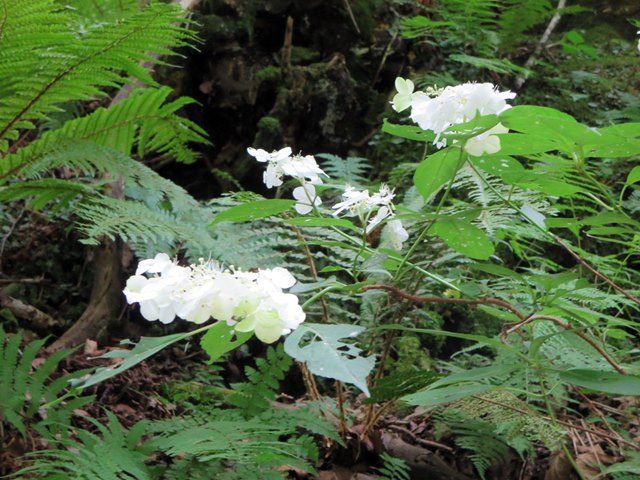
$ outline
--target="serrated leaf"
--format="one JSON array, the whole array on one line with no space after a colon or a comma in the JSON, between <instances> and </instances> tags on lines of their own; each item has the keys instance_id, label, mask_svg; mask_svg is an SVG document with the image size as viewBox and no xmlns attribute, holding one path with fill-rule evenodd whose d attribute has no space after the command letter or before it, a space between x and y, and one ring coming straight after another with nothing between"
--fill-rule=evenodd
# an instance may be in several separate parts
<instances>
[{"instance_id":1,"label":"serrated leaf","mask_svg":"<svg viewBox=\"0 0 640 480\"><path fill-rule=\"evenodd\" d=\"M296 203L294 200L274 199L260 200L246 203L232 207L217 215L209 226L225 221L232 222L244 222L264 218L282 213L290 209Z\"/></svg>"},{"instance_id":2,"label":"serrated leaf","mask_svg":"<svg viewBox=\"0 0 640 480\"><path fill-rule=\"evenodd\" d=\"M247 342L253 336L253 332L240 332L234 331L233 327L224 322L216 322L203 336L200 341L200 345L210 357L209 363L212 363L226 353Z\"/></svg>"},{"instance_id":3,"label":"serrated leaf","mask_svg":"<svg viewBox=\"0 0 640 480\"><path fill-rule=\"evenodd\" d=\"M354 345L340 341L346 338L352 338L360 334L364 329L363 327L343 324L335 325L309 324L305 323L287 337L284 346L285 352L298 361L306 363L310 371L315 375L334 379L356 386L368 396L367 378L374 366L375 362L374 356L364 357L360 356L362 350ZM308 336L312 337L307 341Z\"/></svg>"}]
</instances>

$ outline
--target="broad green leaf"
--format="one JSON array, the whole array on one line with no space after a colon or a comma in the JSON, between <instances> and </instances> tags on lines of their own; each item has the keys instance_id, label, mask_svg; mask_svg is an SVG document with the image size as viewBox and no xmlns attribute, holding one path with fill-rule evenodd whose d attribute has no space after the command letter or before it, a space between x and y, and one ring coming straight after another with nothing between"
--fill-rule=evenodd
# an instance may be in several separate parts
<instances>
[{"instance_id":1,"label":"broad green leaf","mask_svg":"<svg viewBox=\"0 0 640 480\"><path fill-rule=\"evenodd\" d=\"M639 166L635 166L629 173L626 180L626 185L630 185L632 184L640 181L640 164Z\"/></svg>"},{"instance_id":2,"label":"broad green leaf","mask_svg":"<svg viewBox=\"0 0 640 480\"><path fill-rule=\"evenodd\" d=\"M423 197L427 200L436 192L453 178L461 166L461 150L456 147L448 147L429 156L419 164L414 175L414 183L417 189Z\"/></svg>"},{"instance_id":3,"label":"broad green leaf","mask_svg":"<svg viewBox=\"0 0 640 480\"><path fill-rule=\"evenodd\" d=\"M471 382L486 381L490 379L501 379L506 377L512 372L523 367L519 365L495 364L486 367L482 367L453 373L442 378L433 383L429 388L432 389L437 389L447 385L458 384L465 382Z\"/></svg>"},{"instance_id":4,"label":"broad green leaf","mask_svg":"<svg viewBox=\"0 0 640 480\"><path fill-rule=\"evenodd\" d=\"M492 128L498 124L500 119L495 115L486 115L484 116L476 115L473 119L467 122L459 124L455 124L449 127L441 134L442 138L446 139L450 142L454 140L465 140L481 134Z\"/></svg>"},{"instance_id":5,"label":"broad green leaf","mask_svg":"<svg viewBox=\"0 0 640 480\"><path fill-rule=\"evenodd\" d=\"M292 218L283 219L283 223L303 227L328 227L332 226L345 228L360 232L361 230L348 220L344 219L328 217L296 217Z\"/></svg>"},{"instance_id":6,"label":"broad green leaf","mask_svg":"<svg viewBox=\"0 0 640 480\"><path fill-rule=\"evenodd\" d=\"M629 123L625 124L609 126L595 130L600 136L590 139L585 146L585 157L607 158L628 157L636 155L640 153L640 123Z\"/></svg>"},{"instance_id":7,"label":"broad green leaf","mask_svg":"<svg viewBox=\"0 0 640 480\"><path fill-rule=\"evenodd\" d=\"M489 258L494 252L494 247L492 243L484 232L470 223L452 217L439 219L431 229L432 233L438 236L451 248L471 258L485 260Z\"/></svg>"},{"instance_id":8,"label":"broad green leaf","mask_svg":"<svg viewBox=\"0 0 640 480\"><path fill-rule=\"evenodd\" d=\"M196 332L188 332L159 337L141 337L139 341L132 350L121 349L113 350L102 355L96 358L123 358L122 362L114 366L97 368L95 373L85 379L80 379L72 385L75 387L86 388L95 385L103 381L113 377L133 367L161 350L174 343L189 337Z\"/></svg>"},{"instance_id":9,"label":"broad green leaf","mask_svg":"<svg viewBox=\"0 0 640 480\"><path fill-rule=\"evenodd\" d=\"M282 213L290 209L296 202L293 200L271 199L245 203L232 207L216 216L210 225L211 226L224 221L233 222L241 222L259 219Z\"/></svg>"},{"instance_id":10,"label":"broad green leaf","mask_svg":"<svg viewBox=\"0 0 640 480\"><path fill-rule=\"evenodd\" d=\"M400 125L391 123L386 119L384 119L382 129L383 132L388 133L394 136L411 140L425 142L432 142L435 138L434 132L421 129L421 128L415 125Z\"/></svg>"},{"instance_id":11,"label":"broad green leaf","mask_svg":"<svg viewBox=\"0 0 640 480\"><path fill-rule=\"evenodd\" d=\"M500 142L501 146L500 153L504 155L529 155L551 151L558 149L558 144L554 139L548 136L518 133L506 133L504 134L499 134Z\"/></svg>"},{"instance_id":12,"label":"broad green leaf","mask_svg":"<svg viewBox=\"0 0 640 480\"><path fill-rule=\"evenodd\" d=\"M558 149L567 153L573 153L583 145L590 143L597 142L600 135L592 129L578 122L573 117L552 108L525 105L514 107L502 113L500 117L502 124L511 130L538 136L556 139Z\"/></svg>"},{"instance_id":13,"label":"broad green leaf","mask_svg":"<svg viewBox=\"0 0 640 480\"><path fill-rule=\"evenodd\" d=\"M240 332L234 331L234 328L225 322L219 321L210 328L200 340L200 344L203 349L210 356L209 363L212 363L226 353L247 342L253 336L253 332Z\"/></svg>"},{"instance_id":14,"label":"broad green leaf","mask_svg":"<svg viewBox=\"0 0 640 480\"><path fill-rule=\"evenodd\" d=\"M501 152L500 153L489 155L485 155L471 159L471 162L480 169L492 175L497 176L509 184L516 183L522 179L528 174L525 168L521 165L519 161Z\"/></svg>"},{"instance_id":15,"label":"broad green leaf","mask_svg":"<svg viewBox=\"0 0 640 480\"><path fill-rule=\"evenodd\" d=\"M418 392L402 397L402 400L412 405L425 406L431 406L456 401L474 395L475 395L499 388L493 385L472 383L470 384L459 384L433 389L429 389Z\"/></svg>"},{"instance_id":16,"label":"broad green leaf","mask_svg":"<svg viewBox=\"0 0 640 480\"><path fill-rule=\"evenodd\" d=\"M560 372L560 378L564 381L571 384L597 391L618 395L640 396L640 377L632 375L624 375L619 373L585 369L573 369L564 372Z\"/></svg>"},{"instance_id":17,"label":"broad green leaf","mask_svg":"<svg viewBox=\"0 0 640 480\"><path fill-rule=\"evenodd\" d=\"M284 344L285 352L298 361L306 363L310 371L315 375L330 378L354 385L369 396L367 385L367 377L375 365L375 356L364 357L360 356L362 351L354 345L340 341L342 339L355 337L363 331L364 327L349 325L328 325L304 323L287 337Z\"/></svg>"}]
</instances>

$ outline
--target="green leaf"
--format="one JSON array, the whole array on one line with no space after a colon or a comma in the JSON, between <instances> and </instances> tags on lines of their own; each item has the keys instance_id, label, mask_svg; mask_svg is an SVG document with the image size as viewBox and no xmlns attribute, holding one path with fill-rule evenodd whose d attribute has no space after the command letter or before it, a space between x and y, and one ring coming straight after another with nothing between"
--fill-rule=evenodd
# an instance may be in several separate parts
<instances>
[{"instance_id":1,"label":"green leaf","mask_svg":"<svg viewBox=\"0 0 640 480\"><path fill-rule=\"evenodd\" d=\"M352 338L358 335L363 331L364 327L343 324L335 325L327 325L304 323L286 338L284 346L285 352L298 361L306 363L312 374L341 381L345 383L355 385L368 396L367 377L375 365L375 356L361 357L361 349L352 344L345 343L340 339Z\"/></svg>"},{"instance_id":2,"label":"green leaf","mask_svg":"<svg viewBox=\"0 0 640 480\"><path fill-rule=\"evenodd\" d=\"M574 369L560 372L560 378L564 381L571 384L597 391L618 395L640 396L640 377L632 375L625 375L615 372L610 372L586 369Z\"/></svg>"},{"instance_id":3,"label":"green leaf","mask_svg":"<svg viewBox=\"0 0 640 480\"><path fill-rule=\"evenodd\" d=\"M460 156L461 150L456 147L450 147L439 151L425 158L418 166L414 175L414 183L417 189L424 198L428 200L432 195L453 178L461 166Z\"/></svg>"},{"instance_id":4,"label":"green leaf","mask_svg":"<svg viewBox=\"0 0 640 480\"><path fill-rule=\"evenodd\" d=\"M632 184L640 181L640 166L635 166L629 173L627 177L627 179L625 183L626 185L630 185Z\"/></svg>"},{"instance_id":5,"label":"green leaf","mask_svg":"<svg viewBox=\"0 0 640 480\"><path fill-rule=\"evenodd\" d=\"M197 332L186 332L160 337L142 337L132 350L119 349L110 351L96 358L123 358L122 362L114 366L98 368L95 373L85 379L78 379L72 383L74 387L85 388L95 385L103 381L113 377L133 367L149 357L170 345L195 334ZM125 344L129 341L124 341L120 342Z\"/></svg>"},{"instance_id":6,"label":"green leaf","mask_svg":"<svg viewBox=\"0 0 640 480\"><path fill-rule=\"evenodd\" d=\"M489 258L494 252L494 247L492 243L484 232L470 223L465 221L453 218L441 218L431 227L431 232L438 236L451 248L471 258L485 260Z\"/></svg>"},{"instance_id":7,"label":"green leaf","mask_svg":"<svg viewBox=\"0 0 640 480\"><path fill-rule=\"evenodd\" d=\"M209 362L210 364L221 357L226 353L247 342L253 336L253 332L240 332L234 331L234 328L225 322L219 321L210 328L200 340L200 345L210 357Z\"/></svg>"},{"instance_id":8,"label":"green leaf","mask_svg":"<svg viewBox=\"0 0 640 480\"><path fill-rule=\"evenodd\" d=\"M434 132L421 129L420 127L413 125L399 125L388 122L388 120L384 118L382 129L383 132L388 133L397 137L403 138L416 141L427 142L431 142L436 139Z\"/></svg>"},{"instance_id":9,"label":"green leaf","mask_svg":"<svg viewBox=\"0 0 640 480\"><path fill-rule=\"evenodd\" d=\"M216 216L209 226L225 221L232 222L239 222L250 221L267 217L279 214L288 210L296 203L294 200L272 199L260 200L246 203L232 207Z\"/></svg>"},{"instance_id":10,"label":"green leaf","mask_svg":"<svg viewBox=\"0 0 640 480\"><path fill-rule=\"evenodd\" d=\"M361 230L348 220L344 219L328 217L295 217L291 218L283 219L283 223L303 227L328 227L332 226L336 227L340 227L360 232Z\"/></svg>"},{"instance_id":11,"label":"green leaf","mask_svg":"<svg viewBox=\"0 0 640 480\"><path fill-rule=\"evenodd\" d=\"M500 122L496 115L476 115L473 119L467 122L459 124L455 124L447 128L442 134L442 138L447 139L449 142L453 140L466 140L481 134L492 128Z\"/></svg>"},{"instance_id":12,"label":"green leaf","mask_svg":"<svg viewBox=\"0 0 640 480\"><path fill-rule=\"evenodd\" d=\"M428 389L402 397L402 400L412 405L427 406L431 406L456 401L474 395L475 395L499 388L493 385L471 383L473 384L457 384L435 389Z\"/></svg>"},{"instance_id":13,"label":"green leaf","mask_svg":"<svg viewBox=\"0 0 640 480\"><path fill-rule=\"evenodd\" d=\"M507 183L511 184L516 183L523 178L526 178L527 172L519 161L505 154L501 151L500 153L489 155L485 155L471 159L472 163L479 168L488 173L499 177Z\"/></svg>"}]
</instances>

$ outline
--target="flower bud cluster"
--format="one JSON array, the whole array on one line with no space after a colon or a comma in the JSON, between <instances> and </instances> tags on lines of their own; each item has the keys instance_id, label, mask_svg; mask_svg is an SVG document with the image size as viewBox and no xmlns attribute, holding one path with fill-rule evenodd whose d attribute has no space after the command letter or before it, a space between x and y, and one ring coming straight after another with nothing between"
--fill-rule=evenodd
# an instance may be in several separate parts
<instances>
[{"instance_id":1,"label":"flower bud cluster","mask_svg":"<svg viewBox=\"0 0 640 480\"><path fill-rule=\"evenodd\" d=\"M512 107L505 102L517 95L511 91L499 92L496 86L490 83L466 83L455 86L449 86L441 90L429 89L425 92L414 92L414 82L398 77L395 84L398 92L394 97L392 103L393 108L399 112L411 107L410 118L424 130L432 130L436 135L434 143L439 148L446 146L447 141L441 137L442 132L453 125L461 124L470 121L477 115L497 115ZM470 155L477 156L487 153L497 153L501 147L499 138L495 135L508 132L507 128L499 123L491 129L469 140L465 145L465 149Z\"/></svg>"},{"instance_id":2,"label":"flower bud cluster","mask_svg":"<svg viewBox=\"0 0 640 480\"><path fill-rule=\"evenodd\" d=\"M134 275L128 279L124 292L129 304L138 303L143 317L150 321L172 322L176 316L199 325L212 318L225 322L239 332L253 332L264 343L274 343L281 335L289 333L300 325L305 319L305 315L295 295L282 291L293 286L297 281L285 268L279 268L251 271L224 269L214 262L206 262L202 260L199 264L182 267L171 261L167 254L160 253L154 258L141 261Z\"/></svg>"}]
</instances>

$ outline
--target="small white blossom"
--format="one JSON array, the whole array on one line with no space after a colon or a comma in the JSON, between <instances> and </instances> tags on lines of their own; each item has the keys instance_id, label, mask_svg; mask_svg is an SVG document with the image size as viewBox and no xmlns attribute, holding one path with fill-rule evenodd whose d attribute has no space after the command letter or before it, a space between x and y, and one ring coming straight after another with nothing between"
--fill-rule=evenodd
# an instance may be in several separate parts
<instances>
[{"instance_id":1,"label":"small white blossom","mask_svg":"<svg viewBox=\"0 0 640 480\"><path fill-rule=\"evenodd\" d=\"M338 203L332 207L335 210L333 214L337 216L345 210L348 210L353 213L364 213L369 212L378 207L386 206L392 209L392 201L395 195L391 189L387 185L382 184L378 193L370 195L368 190L359 191L347 184L342 195L343 201Z\"/></svg>"},{"instance_id":2,"label":"small white blossom","mask_svg":"<svg viewBox=\"0 0 640 480\"><path fill-rule=\"evenodd\" d=\"M365 233L369 233L385 219L393 214L389 207L383 205L377 212L375 216L369 219L368 225L365 230Z\"/></svg>"},{"instance_id":3,"label":"small white blossom","mask_svg":"<svg viewBox=\"0 0 640 480\"><path fill-rule=\"evenodd\" d=\"M302 155L297 155L283 162L281 167L284 174L298 179L302 181L305 179L314 184L321 183L320 175L326 175L319 167L315 159L312 155L300 156Z\"/></svg>"},{"instance_id":4,"label":"small white blossom","mask_svg":"<svg viewBox=\"0 0 640 480\"><path fill-rule=\"evenodd\" d=\"M469 139L465 144L465 151L473 156L480 156L486 153L489 154L498 153L501 149L501 145L499 137L495 134L507 133L509 129L505 127L500 123L499 123L483 133Z\"/></svg>"},{"instance_id":5,"label":"small white blossom","mask_svg":"<svg viewBox=\"0 0 640 480\"><path fill-rule=\"evenodd\" d=\"M402 249L402 244L409 238L409 234L403 226L400 220L392 220L387 223L384 232L385 238L389 243L394 250L399 251Z\"/></svg>"},{"instance_id":6,"label":"small white blossom","mask_svg":"<svg viewBox=\"0 0 640 480\"><path fill-rule=\"evenodd\" d=\"M394 110L398 112L401 112L410 107L415 99L427 95L423 92L414 92L414 83L410 80L397 77L395 81L395 86L398 93L394 97L391 103Z\"/></svg>"},{"instance_id":7,"label":"small white blossom","mask_svg":"<svg viewBox=\"0 0 640 480\"><path fill-rule=\"evenodd\" d=\"M283 149L269 153L262 149L247 148L247 151L250 155L255 157L258 162L267 163L267 167L263 175L263 180L268 189L282 185L284 175L292 176L302 182L308 181L315 184L322 183L320 176L325 174L319 167L314 157L310 155L303 156L299 155L292 156L292 151L290 147L285 147Z\"/></svg>"},{"instance_id":8,"label":"small white blossom","mask_svg":"<svg viewBox=\"0 0 640 480\"><path fill-rule=\"evenodd\" d=\"M293 197L298 201L294 207L299 214L304 215L312 211L314 206L318 206L323 202L317 194L314 185L310 183L307 183L302 186L295 188L292 193Z\"/></svg>"}]
</instances>

